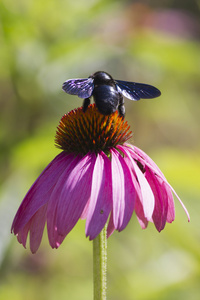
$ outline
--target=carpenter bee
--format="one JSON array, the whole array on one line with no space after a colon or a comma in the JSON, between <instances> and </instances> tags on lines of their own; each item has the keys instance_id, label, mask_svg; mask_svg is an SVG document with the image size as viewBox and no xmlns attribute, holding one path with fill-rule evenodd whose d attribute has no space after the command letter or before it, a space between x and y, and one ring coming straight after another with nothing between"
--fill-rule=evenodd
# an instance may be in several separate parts
<instances>
[{"instance_id":1,"label":"carpenter bee","mask_svg":"<svg viewBox=\"0 0 200 300\"><path fill-rule=\"evenodd\" d=\"M64 82L62 88L66 93L77 96L84 99L83 104L83 111L85 112L90 103L90 97L93 96L94 101L99 112L105 115L111 114L118 109L119 114L123 117L125 116L125 109L123 96L130 99L136 101L141 99L139 98L148 99L157 97L161 95L161 93L158 89L153 86L147 84L117 80L113 79L108 73L102 71L98 71L93 74L85 79L70 79Z\"/></svg>"}]
</instances>

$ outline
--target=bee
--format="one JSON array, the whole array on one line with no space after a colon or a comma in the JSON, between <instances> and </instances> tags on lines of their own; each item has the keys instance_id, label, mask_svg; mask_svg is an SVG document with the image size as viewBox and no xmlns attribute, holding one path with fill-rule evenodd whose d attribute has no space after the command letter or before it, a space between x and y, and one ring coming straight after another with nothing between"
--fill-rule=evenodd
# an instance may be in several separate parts
<instances>
[{"instance_id":1,"label":"bee","mask_svg":"<svg viewBox=\"0 0 200 300\"><path fill-rule=\"evenodd\" d=\"M92 95L94 100L94 101L99 112L104 115L108 115L114 113L117 109L119 113L124 119L125 115L125 111L124 100L123 96L131 100L137 101L141 99L149 99L157 97L161 95L161 92L155 87L147 84L117 80L113 79L108 73L102 71L98 71L91 75L85 79L72 79L66 80L63 84L62 89L67 93L72 95L76 95L81 98L83 98L83 110L85 113L90 103L90 99Z\"/></svg>"}]
</instances>

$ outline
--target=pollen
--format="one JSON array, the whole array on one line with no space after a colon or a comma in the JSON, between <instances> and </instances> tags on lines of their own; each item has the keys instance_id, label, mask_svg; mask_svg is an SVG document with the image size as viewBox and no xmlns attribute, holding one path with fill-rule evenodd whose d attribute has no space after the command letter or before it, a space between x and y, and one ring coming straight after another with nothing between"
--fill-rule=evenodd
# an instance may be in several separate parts
<instances>
[{"instance_id":1,"label":"pollen","mask_svg":"<svg viewBox=\"0 0 200 300\"><path fill-rule=\"evenodd\" d=\"M117 111L112 114L108 115L104 115L98 112L95 104L91 104L84 113L82 107L71 111L67 114L62 117L58 126L55 138L55 143L57 147L69 153L80 154L84 155L89 152L93 152L97 153L101 151L108 152L111 147L116 147L117 145L121 145L128 140L132 136L132 132L130 131L130 127L126 121L124 121L123 117L119 115Z\"/></svg>"}]
</instances>

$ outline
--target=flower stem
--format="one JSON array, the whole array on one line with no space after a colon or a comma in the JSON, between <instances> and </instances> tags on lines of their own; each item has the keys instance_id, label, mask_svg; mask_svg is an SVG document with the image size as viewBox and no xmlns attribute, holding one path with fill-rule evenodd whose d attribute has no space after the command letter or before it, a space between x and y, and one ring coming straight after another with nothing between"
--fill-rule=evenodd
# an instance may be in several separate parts
<instances>
[{"instance_id":1,"label":"flower stem","mask_svg":"<svg viewBox=\"0 0 200 300\"><path fill-rule=\"evenodd\" d=\"M94 294L94 300L106 300L106 291L107 285L106 287L107 281L106 283L107 271L107 239L106 235L107 231L107 226L105 226L101 232L93 241L93 274Z\"/></svg>"}]
</instances>

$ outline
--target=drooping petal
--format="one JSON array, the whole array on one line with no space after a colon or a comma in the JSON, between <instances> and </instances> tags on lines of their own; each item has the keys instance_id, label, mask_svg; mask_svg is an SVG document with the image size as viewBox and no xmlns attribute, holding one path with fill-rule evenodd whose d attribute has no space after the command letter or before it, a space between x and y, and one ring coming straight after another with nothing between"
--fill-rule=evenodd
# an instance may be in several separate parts
<instances>
[{"instance_id":1,"label":"drooping petal","mask_svg":"<svg viewBox=\"0 0 200 300\"><path fill-rule=\"evenodd\" d=\"M125 181L123 170L117 156L113 150L112 157L112 178L113 198L113 221L115 228L115 229L119 229L123 221L124 214L125 200L124 201L125 195L125 189L124 185L125 185L124 181Z\"/></svg>"},{"instance_id":2,"label":"drooping petal","mask_svg":"<svg viewBox=\"0 0 200 300\"><path fill-rule=\"evenodd\" d=\"M17 238L18 242L24 246L25 249L26 247L27 238L30 226L30 221L16 234L17 236Z\"/></svg>"},{"instance_id":3,"label":"drooping petal","mask_svg":"<svg viewBox=\"0 0 200 300\"><path fill-rule=\"evenodd\" d=\"M146 154L140 149L134 146L126 144L127 145L123 147L129 149L129 151L133 157L143 164L144 164L158 176L160 176L163 181L174 194L181 204L187 216L188 220L189 221L190 221L190 217L188 212L185 206L173 188L168 182L163 174L153 160ZM172 219L174 214L172 210L173 210L172 206L171 204L171 211L172 215L170 219ZM170 203L172 204L171 201L171 196L170 199ZM137 151L138 153L135 152Z\"/></svg>"},{"instance_id":4,"label":"drooping petal","mask_svg":"<svg viewBox=\"0 0 200 300\"><path fill-rule=\"evenodd\" d=\"M105 225L112 208L112 196L111 173L111 163L108 157L102 152L98 154L96 160L93 172L92 181L91 197L90 198L89 205L87 213L86 226L86 237L89 236L90 240L94 239L101 231Z\"/></svg>"},{"instance_id":5,"label":"drooping petal","mask_svg":"<svg viewBox=\"0 0 200 300\"><path fill-rule=\"evenodd\" d=\"M46 218L47 204L46 204L40 208L31 219L30 228L30 248L32 253L35 253L38 249L40 245L42 239Z\"/></svg>"},{"instance_id":6,"label":"drooping petal","mask_svg":"<svg viewBox=\"0 0 200 300\"><path fill-rule=\"evenodd\" d=\"M64 236L59 235L57 229L56 225L55 224L57 216L57 203L56 201L55 206L53 212L51 207L50 212L49 214L49 205L48 208L48 214L47 212L48 217L47 226L48 236L49 242L52 248L56 248L57 249L60 245L64 239L65 238L65 234ZM51 202L52 204L54 203L52 202Z\"/></svg>"},{"instance_id":7,"label":"drooping petal","mask_svg":"<svg viewBox=\"0 0 200 300\"><path fill-rule=\"evenodd\" d=\"M162 182L163 182L160 178L155 176L155 174L150 171L149 168L146 168L145 176L149 183L154 194L155 200L155 205L153 214L152 218L154 223L156 227L159 232L164 228L166 223L168 210L168 203L167 194L165 188L163 188Z\"/></svg>"},{"instance_id":8,"label":"drooping petal","mask_svg":"<svg viewBox=\"0 0 200 300\"><path fill-rule=\"evenodd\" d=\"M64 185L68 178L68 177L73 169L81 159L81 156L77 156L70 160L70 161L65 168L65 169L58 179L56 184L54 188L49 197L49 199L47 211L47 227L49 242L53 249L54 248L58 248L58 247L62 241L64 239L65 235L61 236L58 232L57 227L57 217L58 205L61 193Z\"/></svg>"},{"instance_id":9,"label":"drooping petal","mask_svg":"<svg viewBox=\"0 0 200 300\"><path fill-rule=\"evenodd\" d=\"M164 182L168 188L172 189L171 190L179 201L183 208L187 216L188 220L188 222L190 221L190 217L189 213L186 208L185 206L178 195L177 194L171 185L165 180L164 181ZM171 209L172 217L173 219L173 209L171 205ZM171 215L167 216L170 217L170 216Z\"/></svg>"},{"instance_id":10,"label":"drooping petal","mask_svg":"<svg viewBox=\"0 0 200 300\"><path fill-rule=\"evenodd\" d=\"M143 207L142 203L140 199L141 199L141 197L137 197L136 199L135 208L135 212L139 223L142 229L145 229L148 225L148 221L146 217L145 216Z\"/></svg>"},{"instance_id":11,"label":"drooping petal","mask_svg":"<svg viewBox=\"0 0 200 300\"><path fill-rule=\"evenodd\" d=\"M73 156L72 155L68 155L62 152L57 156L56 156L52 162L48 165L35 182L29 190L19 208L14 219L11 230L15 234L17 234L40 208L47 203L54 187L58 179L66 167Z\"/></svg>"},{"instance_id":12,"label":"drooping petal","mask_svg":"<svg viewBox=\"0 0 200 300\"><path fill-rule=\"evenodd\" d=\"M130 167L135 174L137 178L138 182L140 186L141 195L140 200L142 204L143 209L145 218L149 221L152 217L153 212L155 203L155 201L153 193L144 175L134 160L131 155L132 153L129 149L128 147L120 146L118 146L118 150L119 149L128 157L130 165Z\"/></svg>"},{"instance_id":13,"label":"drooping petal","mask_svg":"<svg viewBox=\"0 0 200 300\"><path fill-rule=\"evenodd\" d=\"M113 210L112 210L109 220L107 228L107 238L112 235L113 231L114 233L115 227L113 221Z\"/></svg>"},{"instance_id":14,"label":"drooping petal","mask_svg":"<svg viewBox=\"0 0 200 300\"><path fill-rule=\"evenodd\" d=\"M179 201L183 208L187 216L188 220L189 223L190 219L190 216L185 206L178 195L177 194L173 188L168 182L163 174L152 159L145 154L146 157L144 158L147 159L148 157L148 162L147 160L146 164L155 174L159 175L168 188L168 195L169 193L169 189L171 190ZM173 207L172 200L171 195L169 200L171 204L170 207L171 208L168 215L169 220L173 221L174 219L174 215L175 215ZM140 152L144 153L143 151L139 149L140 151ZM170 216L171 213L171 218Z\"/></svg>"},{"instance_id":15,"label":"drooping petal","mask_svg":"<svg viewBox=\"0 0 200 300\"><path fill-rule=\"evenodd\" d=\"M29 232L30 246L31 252L34 253L37 251L40 245L43 234L45 224L46 220L46 216L47 204L46 204L38 210L32 217L29 221L17 234L17 238L20 244L21 243L26 249L26 243L28 234Z\"/></svg>"},{"instance_id":16,"label":"drooping petal","mask_svg":"<svg viewBox=\"0 0 200 300\"><path fill-rule=\"evenodd\" d=\"M153 167L157 174L161 175L160 176L165 178L164 174L161 171L154 161L143 151L137 147L131 145L131 147L134 151L134 152L137 156L137 160L138 158L140 162L140 158L145 162L150 164L151 166L152 167Z\"/></svg>"},{"instance_id":17,"label":"drooping petal","mask_svg":"<svg viewBox=\"0 0 200 300\"><path fill-rule=\"evenodd\" d=\"M66 172L69 174L63 174L61 180L57 184L61 190L58 195L57 219L55 224L59 235L66 236L70 232L77 222L81 215L88 200L89 200L91 192L91 183L94 165L96 160L96 155L93 153L86 155L83 158L79 158L79 160L73 168L71 168L70 172Z\"/></svg>"},{"instance_id":18,"label":"drooping petal","mask_svg":"<svg viewBox=\"0 0 200 300\"><path fill-rule=\"evenodd\" d=\"M86 203L86 204L80 217L80 219L84 220L85 219L86 219L88 212L90 200Z\"/></svg>"},{"instance_id":19,"label":"drooping petal","mask_svg":"<svg viewBox=\"0 0 200 300\"><path fill-rule=\"evenodd\" d=\"M174 201L173 197L172 192L169 186L168 186L163 180L162 185L166 192L168 201L168 207L167 218L167 222L170 223L174 221L175 217L175 208Z\"/></svg>"},{"instance_id":20,"label":"drooping petal","mask_svg":"<svg viewBox=\"0 0 200 300\"><path fill-rule=\"evenodd\" d=\"M124 229L127 225L132 215L134 208L136 196L136 191L132 179L131 172L124 159L118 151L112 148L111 152L112 156L111 160L112 172L112 176L113 198L113 222L116 229L120 231Z\"/></svg>"}]
</instances>

